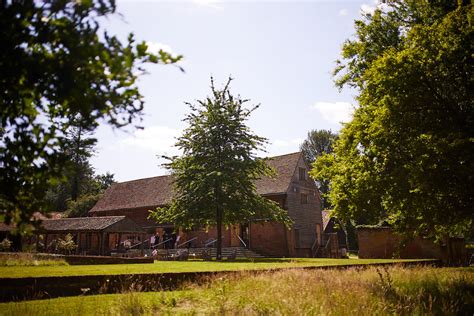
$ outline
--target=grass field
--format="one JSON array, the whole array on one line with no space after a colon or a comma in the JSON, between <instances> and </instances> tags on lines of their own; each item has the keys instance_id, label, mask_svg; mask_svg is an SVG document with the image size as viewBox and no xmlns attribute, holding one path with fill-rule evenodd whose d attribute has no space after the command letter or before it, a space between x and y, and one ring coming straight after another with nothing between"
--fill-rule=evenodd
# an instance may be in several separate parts
<instances>
[{"instance_id":1,"label":"grass field","mask_svg":"<svg viewBox=\"0 0 474 316\"><path fill-rule=\"evenodd\" d=\"M225 271L267 269L319 266L352 265L359 265L375 263L402 262L409 262L414 260L371 259L338 259L316 258L291 258L286 259L260 259L252 261L247 260L228 262L224 261L220 262L212 261L193 260L187 261L157 261L153 264L124 264L102 265L68 265L34 266L0 266L0 277L5 278L38 277L57 276L98 275L133 274L144 273L168 273L210 271Z\"/></svg>"},{"instance_id":2,"label":"grass field","mask_svg":"<svg viewBox=\"0 0 474 316\"><path fill-rule=\"evenodd\" d=\"M422 267L404 268L400 267L380 268L372 267L364 270L353 268L342 270L304 270L298 269L251 275L244 272L239 276L212 278L204 286L186 285L180 290L171 292L128 293L108 295L85 296L15 303L0 303L0 315L153 315L172 314L239 314L246 315L269 314L294 315L384 315L388 314L407 315L472 315L474 311L474 268L438 268Z\"/></svg>"}]
</instances>

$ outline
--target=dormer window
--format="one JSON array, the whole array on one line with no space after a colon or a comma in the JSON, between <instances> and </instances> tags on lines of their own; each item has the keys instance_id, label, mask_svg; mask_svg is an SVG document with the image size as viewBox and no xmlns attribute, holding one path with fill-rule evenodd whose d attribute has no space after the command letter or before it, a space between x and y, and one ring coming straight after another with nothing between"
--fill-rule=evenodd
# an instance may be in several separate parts
<instances>
[{"instance_id":1,"label":"dormer window","mask_svg":"<svg viewBox=\"0 0 474 316\"><path fill-rule=\"evenodd\" d=\"M306 179L306 170L305 168L301 168L300 166L299 171L299 180L301 181L305 181Z\"/></svg>"}]
</instances>

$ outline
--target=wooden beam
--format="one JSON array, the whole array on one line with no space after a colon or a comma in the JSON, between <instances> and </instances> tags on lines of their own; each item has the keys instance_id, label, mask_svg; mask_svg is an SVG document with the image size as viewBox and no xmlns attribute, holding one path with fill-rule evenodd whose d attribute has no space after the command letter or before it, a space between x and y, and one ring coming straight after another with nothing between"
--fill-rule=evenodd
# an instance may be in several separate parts
<instances>
[{"instance_id":1,"label":"wooden beam","mask_svg":"<svg viewBox=\"0 0 474 316\"><path fill-rule=\"evenodd\" d=\"M44 236L44 248L45 252L48 252L48 246L47 248L48 244L48 235L47 232Z\"/></svg>"},{"instance_id":2,"label":"wooden beam","mask_svg":"<svg viewBox=\"0 0 474 316\"><path fill-rule=\"evenodd\" d=\"M88 251L89 253L90 247L90 233L85 233L85 253L87 256Z\"/></svg>"},{"instance_id":3,"label":"wooden beam","mask_svg":"<svg viewBox=\"0 0 474 316\"><path fill-rule=\"evenodd\" d=\"M104 255L104 251L105 249L104 245L105 241L105 232L99 234L100 238L100 246L99 255Z\"/></svg>"},{"instance_id":4,"label":"wooden beam","mask_svg":"<svg viewBox=\"0 0 474 316\"><path fill-rule=\"evenodd\" d=\"M76 254L79 254L80 253L81 243L81 234L79 231L76 235L77 244L76 247L77 245L76 250Z\"/></svg>"},{"instance_id":5,"label":"wooden beam","mask_svg":"<svg viewBox=\"0 0 474 316\"><path fill-rule=\"evenodd\" d=\"M122 233L119 232L118 235L118 249L116 249L120 251L122 248L121 241L122 237Z\"/></svg>"},{"instance_id":6,"label":"wooden beam","mask_svg":"<svg viewBox=\"0 0 474 316\"><path fill-rule=\"evenodd\" d=\"M39 252L39 240L40 234L38 233L36 233L36 243L35 241L36 247L36 252Z\"/></svg>"}]
</instances>

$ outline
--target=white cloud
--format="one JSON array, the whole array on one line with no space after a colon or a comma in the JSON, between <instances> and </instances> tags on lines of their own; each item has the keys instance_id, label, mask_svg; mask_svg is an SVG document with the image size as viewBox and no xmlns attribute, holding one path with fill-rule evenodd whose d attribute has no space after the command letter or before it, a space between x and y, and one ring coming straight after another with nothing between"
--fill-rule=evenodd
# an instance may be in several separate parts
<instances>
[{"instance_id":1,"label":"white cloud","mask_svg":"<svg viewBox=\"0 0 474 316\"><path fill-rule=\"evenodd\" d=\"M173 56L175 56L177 55L174 51L169 45L163 43L148 41L146 43L148 47L147 48L147 52L154 54L158 54L160 50L162 50L168 53Z\"/></svg>"},{"instance_id":2,"label":"white cloud","mask_svg":"<svg viewBox=\"0 0 474 316\"><path fill-rule=\"evenodd\" d=\"M348 9L344 8L340 10L339 11L339 16L347 16L348 14Z\"/></svg>"},{"instance_id":3,"label":"white cloud","mask_svg":"<svg viewBox=\"0 0 474 316\"><path fill-rule=\"evenodd\" d=\"M337 124L343 122L349 122L352 117L354 109L350 103L346 102L317 102L310 108L316 110L322 115L322 117L326 120L332 123Z\"/></svg>"},{"instance_id":4,"label":"white cloud","mask_svg":"<svg viewBox=\"0 0 474 316\"><path fill-rule=\"evenodd\" d=\"M172 47L168 45L163 43L150 41L146 41L147 47L147 52L154 54L158 54L160 50L162 50L166 52L172 56L173 57L177 57L178 54L174 51ZM175 64L180 67L184 67L188 66L188 60L184 58L182 58Z\"/></svg>"},{"instance_id":5,"label":"white cloud","mask_svg":"<svg viewBox=\"0 0 474 316\"><path fill-rule=\"evenodd\" d=\"M151 151L155 154L162 155L174 155L180 153L174 145L181 134L180 130L164 126L152 126L141 130L137 130L130 136L120 141L120 147L131 151L135 150L133 148L144 150Z\"/></svg>"}]
</instances>

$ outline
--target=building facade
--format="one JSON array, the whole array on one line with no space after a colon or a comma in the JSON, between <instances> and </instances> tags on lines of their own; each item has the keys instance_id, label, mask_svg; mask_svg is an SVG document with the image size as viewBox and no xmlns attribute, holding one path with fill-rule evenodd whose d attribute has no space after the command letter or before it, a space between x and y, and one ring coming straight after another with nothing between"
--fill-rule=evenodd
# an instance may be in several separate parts
<instances>
[{"instance_id":1,"label":"building facade","mask_svg":"<svg viewBox=\"0 0 474 316\"><path fill-rule=\"evenodd\" d=\"M233 226L223 231L223 247L246 247L264 255L284 257L308 257L313 255L314 247L321 243L322 229L321 202L319 193L314 181L308 174L309 166L300 152L268 158L268 164L276 170L276 176L272 178L265 177L255 182L259 194L280 204L283 209L287 210L290 217L293 221L293 225L291 229L286 228L283 224L259 219L240 225ZM88 213L92 216L126 216L134 221L139 225L151 236L157 233L162 236L174 229L172 223L157 223L153 220L148 219L148 211L166 205L171 202L173 196L172 181L172 176L159 176L113 184L104 195ZM198 230L180 232L180 242L190 241L188 247L201 247L216 237L216 228L211 228L206 231Z\"/></svg>"}]
</instances>

